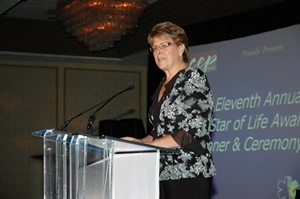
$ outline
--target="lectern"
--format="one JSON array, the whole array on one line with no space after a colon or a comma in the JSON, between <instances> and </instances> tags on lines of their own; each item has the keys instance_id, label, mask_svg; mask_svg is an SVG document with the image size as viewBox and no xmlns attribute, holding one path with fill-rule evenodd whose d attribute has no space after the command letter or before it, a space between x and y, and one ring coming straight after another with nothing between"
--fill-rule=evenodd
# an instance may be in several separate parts
<instances>
[{"instance_id":1,"label":"lectern","mask_svg":"<svg viewBox=\"0 0 300 199\"><path fill-rule=\"evenodd\" d=\"M44 147L44 199L159 199L159 158L162 148L158 148L153 146L134 143L116 138L106 136L102 137L98 137L77 133L70 133L59 131L52 129L45 129L47 130L36 131L32 133L34 136L43 137Z\"/></svg>"}]
</instances>

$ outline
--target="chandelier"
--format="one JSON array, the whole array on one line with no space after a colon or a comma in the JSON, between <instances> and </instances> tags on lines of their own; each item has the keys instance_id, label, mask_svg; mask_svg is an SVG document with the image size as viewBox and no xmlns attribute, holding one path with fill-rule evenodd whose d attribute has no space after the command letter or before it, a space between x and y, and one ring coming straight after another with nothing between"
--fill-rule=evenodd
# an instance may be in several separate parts
<instances>
[{"instance_id":1,"label":"chandelier","mask_svg":"<svg viewBox=\"0 0 300 199\"><path fill-rule=\"evenodd\" d=\"M121 37L129 32L129 30L136 26L138 19L145 8L149 0L79 0L57 0L57 20L65 27L67 32L76 37L79 41L84 43L90 51L99 51L113 47L115 42L121 39Z\"/></svg>"}]
</instances>

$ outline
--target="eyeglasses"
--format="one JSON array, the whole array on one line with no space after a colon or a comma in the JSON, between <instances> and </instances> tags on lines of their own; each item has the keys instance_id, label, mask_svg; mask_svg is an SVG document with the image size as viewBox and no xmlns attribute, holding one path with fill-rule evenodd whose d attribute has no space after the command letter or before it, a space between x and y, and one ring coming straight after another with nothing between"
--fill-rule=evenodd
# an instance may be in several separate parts
<instances>
[{"instance_id":1,"label":"eyeglasses","mask_svg":"<svg viewBox=\"0 0 300 199\"><path fill-rule=\"evenodd\" d=\"M158 49L162 49L161 50L166 48L174 44L174 43L169 42L165 42L163 43L162 43L157 46L152 46L149 48L151 52L154 52L158 50Z\"/></svg>"}]
</instances>

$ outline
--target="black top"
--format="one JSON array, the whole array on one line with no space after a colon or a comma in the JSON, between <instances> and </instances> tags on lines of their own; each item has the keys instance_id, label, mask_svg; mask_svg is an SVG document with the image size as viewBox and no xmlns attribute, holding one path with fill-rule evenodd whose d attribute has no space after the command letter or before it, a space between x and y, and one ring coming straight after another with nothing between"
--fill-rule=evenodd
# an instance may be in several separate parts
<instances>
[{"instance_id":1,"label":"black top","mask_svg":"<svg viewBox=\"0 0 300 199\"><path fill-rule=\"evenodd\" d=\"M149 118L153 128L150 134L154 139L171 134L173 138L180 146L180 153L171 155L161 155L160 174L160 180L172 180L184 178L193 178L199 176L210 177L215 175L216 173L210 150L209 126L212 118L213 108L213 98L208 81L205 75L199 68L189 67L178 72L166 85L166 89L160 101L158 101L159 92L165 79L163 79L152 97L153 103L149 111Z\"/></svg>"}]
</instances>

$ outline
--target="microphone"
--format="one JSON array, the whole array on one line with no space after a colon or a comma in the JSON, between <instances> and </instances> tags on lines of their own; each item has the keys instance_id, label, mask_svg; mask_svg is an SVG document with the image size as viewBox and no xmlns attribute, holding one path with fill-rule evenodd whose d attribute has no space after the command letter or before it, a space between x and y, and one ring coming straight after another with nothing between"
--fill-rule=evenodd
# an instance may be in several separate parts
<instances>
[{"instance_id":1,"label":"microphone","mask_svg":"<svg viewBox=\"0 0 300 199\"><path fill-rule=\"evenodd\" d=\"M58 128L59 131L66 131L67 126L71 123L70 122L82 115L91 110L103 104L105 104L102 107L115 97L120 94L129 90L131 90L135 88L135 87L136 86L132 85L130 86L126 89L118 93L112 97L105 100L99 103L84 111L76 115L70 119L66 121L60 126ZM94 118L89 117L92 119Z\"/></svg>"},{"instance_id":2,"label":"microphone","mask_svg":"<svg viewBox=\"0 0 300 199\"><path fill-rule=\"evenodd\" d=\"M90 115L87 125L87 134L92 135L93 133L93 124L96 118L95 115L107 104L113 99L117 96L121 94L130 90L132 90L136 87L133 85L130 86L126 89L119 92L106 100L102 106L101 106L97 109L95 111L92 115Z\"/></svg>"}]
</instances>

